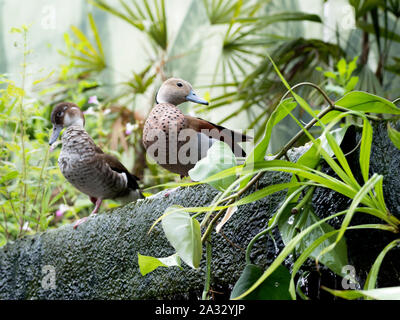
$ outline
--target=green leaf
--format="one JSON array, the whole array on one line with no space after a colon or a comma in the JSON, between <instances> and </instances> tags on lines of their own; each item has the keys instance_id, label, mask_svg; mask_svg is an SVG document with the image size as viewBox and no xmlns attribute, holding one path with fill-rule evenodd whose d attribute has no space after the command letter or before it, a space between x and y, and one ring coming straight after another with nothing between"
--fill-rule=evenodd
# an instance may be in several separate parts
<instances>
[{"instance_id":1,"label":"green leaf","mask_svg":"<svg viewBox=\"0 0 400 320\"><path fill-rule=\"evenodd\" d=\"M353 76L346 84L345 88L347 93L348 92L349 92L353 90L356 86L359 80L359 77L355 76Z\"/></svg>"},{"instance_id":2,"label":"green leaf","mask_svg":"<svg viewBox=\"0 0 400 320\"><path fill-rule=\"evenodd\" d=\"M330 133L333 137L337 144L340 145L343 140L345 134L349 126L345 126L341 128L340 128L330 131ZM321 142L321 147L327 152L329 156L333 156L335 154L328 142L327 139L326 135L324 135L319 138Z\"/></svg>"},{"instance_id":3,"label":"green leaf","mask_svg":"<svg viewBox=\"0 0 400 320\"><path fill-rule=\"evenodd\" d=\"M19 172L17 171L11 171L7 173L0 179L0 183L3 183L10 180L14 179L18 176Z\"/></svg>"},{"instance_id":4,"label":"green leaf","mask_svg":"<svg viewBox=\"0 0 400 320\"><path fill-rule=\"evenodd\" d=\"M319 224L323 223L328 220L343 214L346 213L345 212L340 212L323 219L320 221L307 228L294 237L283 249L278 256L265 271L262 275L252 286L239 296L234 299L239 299L243 298L249 294L253 291L266 279L274 272L296 246L299 241L308 233L318 226Z\"/></svg>"},{"instance_id":5,"label":"green leaf","mask_svg":"<svg viewBox=\"0 0 400 320\"><path fill-rule=\"evenodd\" d=\"M145 256L138 253L138 263L140 271L143 276L159 267L167 267L176 266L180 267L181 265L180 259L178 255L176 253L168 257L162 258L158 258L150 256Z\"/></svg>"},{"instance_id":6,"label":"green leaf","mask_svg":"<svg viewBox=\"0 0 400 320\"><path fill-rule=\"evenodd\" d=\"M377 279L379 270L383 260L388 251L400 245L400 239L396 239L390 243L384 248L375 261L368 275L367 279L365 283L364 288L366 290L374 289Z\"/></svg>"},{"instance_id":7,"label":"green leaf","mask_svg":"<svg viewBox=\"0 0 400 320\"><path fill-rule=\"evenodd\" d=\"M283 12L275 14L270 14L266 16L255 17L239 18L235 20L243 23L250 22L250 23L259 22L264 26L269 25L274 23L290 21L306 21L317 22L321 23L322 21L319 15L300 12Z\"/></svg>"},{"instance_id":8,"label":"green leaf","mask_svg":"<svg viewBox=\"0 0 400 320\"><path fill-rule=\"evenodd\" d=\"M199 223L196 219L191 217L187 212L181 210L176 212L176 206L167 209L168 214L162 219L162 226L165 234L169 242L175 249L180 258L187 264L193 268L199 268L202 253L201 232ZM172 213L168 213L170 209Z\"/></svg>"},{"instance_id":9,"label":"green leaf","mask_svg":"<svg viewBox=\"0 0 400 320\"><path fill-rule=\"evenodd\" d=\"M348 227L353 216L359 204L364 201L368 198L368 194L371 190L379 181L379 180L383 179L383 176L374 174L362 187L352 199L353 199L351 204L344 218L340 229L336 239L332 244L322 250L317 258L317 259L335 248L335 247L340 241ZM387 213L382 213L383 219Z\"/></svg>"},{"instance_id":10,"label":"green leaf","mask_svg":"<svg viewBox=\"0 0 400 320\"><path fill-rule=\"evenodd\" d=\"M257 288L244 298L244 300L292 300L288 291L289 287L290 273L286 267L279 265L270 276L260 284ZM232 290L230 298L232 299L237 297L248 290L263 274L263 270L258 266L249 263L245 268Z\"/></svg>"},{"instance_id":11,"label":"green leaf","mask_svg":"<svg viewBox=\"0 0 400 320\"><path fill-rule=\"evenodd\" d=\"M390 101L376 95L371 94L366 92L358 91L352 91L337 101L336 101L335 105L346 108L350 110L356 111L377 113L394 114L400 114L400 109L394 104Z\"/></svg>"},{"instance_id":12,"label":"green leaf","mask_svg":"<svg viewBox=\"0 0 400 320\"><path fill-rule=\"evenodd\" d=\"M201 181L218 173L222 171L236 166L237 164L235 156L228 145L225 143L220 141L216 141L207 152L207 156L202 159L196 163L195 167L189 170L189 174L190 178L194 181ZM228 187L235 181L236 177L234 176L230 176L223 179L218 180L207 183L220 191L224 191Z\"/></svg>"},{"instance_id":13,"label":"green leaf","mask_svg":"<svg viewBox=\"0 0 400 320\"><path fill-rule=\"evenodd\" d=\"M343 57L342 60L341 58L337 64L337 68L340 75L340 76L344 77L347 71L347 63L345 59Z\"/></svg>"},{"instance_id":14,"label":"green leaf","mask_svg":"<svg viewBox=\"0 0 400 320\"><path fill-rule=\"evenodd\" d=\"M248 156L247 155L245 166L252 166L252 163L255 162L264 160L269 144L271 137L273 127L277 124L289 114L298 104L291 98L282 100L271 115L268 121L266 126L264 135L262 139L254 148ZM240 185L241 188L245 186L251 178L247 179L242 181Z\"/></svg>"},{"instance_id":15,"label":"green leaf","mask_svg":"<svg viewBox=\"0 0 400 320\"><path fill-rule=\"evenodd\" d=\"M388 123L387 127L388 131L388 135L393 144L399 149L400 149L400 132L391 127L390 123Z\"/></svg>"},{"instance_id":16,"label":"green leaf","mask_svg":"<svg viewBox=\"0 0 400 320\"><path fill-rule=\"evenodd\" d=\"M247 158L254 161L254 162L258 161L263 160L266 154L269 143L271 136L273 127L286 117L297 105L293 98L289 98L280 102L280 103L271 115L268 121L263 139L259 142L252 152Z\"/></svg>"},{"instance_id":17,"label":"green leaf","mask_svg":"<svg viewBox=\"0 0 400 320\"><path fill-rule=\"evenodd\" d=\"M290 242L297 233L320 221L320 220L315 214L310 206L309 206L302 211L294 215L291 213L291 209L297 204L292 204L285 209L285 210L278 221L278 226L283 241L285 245ZM348 264L347 251L347 246L345 240L341 239L334 249L325 255L321 257L319 261L337 274L341 275L342 267ZM320 224L298 242L296 249L300 253L305 251L309 247L318 239L327 233L334 231L335 229L326 223ZM336 240L333 238L327 239L312 251L309 256L315 259L317 258L322 250L332 244Z\"/></svg>"},{"instance_id":18,"label":"green leaf","mask_svg":"<svg viewBox=\"0 0 400 320\"><path fill-rule=\"evenodd\" d=\"M370 298L378 300L400 300L400 287L391 287L383 288L368 290L333 290L325 287L321 287L325 290L338 297L350 300L361 298Z\"/></svg>"},{"instance_id":19,"label":"green leaf","mask_svg":"<svg viewBox=\"0 0 400 320\"><path fill-rule=\"evenodd\" d=\"M367 182L369 178L369 174L370 160L372 141L373 135L373 130L371 125L368 120L368 119L365 118L363 122L363 128L361 142L360 153L360 157L359 161L362 175L365 183L366 182Z\"/></svg>"}]
</instances>

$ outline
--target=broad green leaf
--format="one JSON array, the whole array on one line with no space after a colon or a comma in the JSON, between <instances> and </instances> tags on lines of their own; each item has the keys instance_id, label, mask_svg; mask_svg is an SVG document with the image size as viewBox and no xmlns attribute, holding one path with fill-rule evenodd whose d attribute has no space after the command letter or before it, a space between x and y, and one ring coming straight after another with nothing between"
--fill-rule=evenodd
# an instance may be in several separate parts
<instances>
[{"instance_id":1,"label":"broad green leaf","mask_svg":"<svg viewBox=\"0 0 400 320\"><path fill-rule=\"evenodd\" d=\"M281 216L278 222L278 226L283 242L286 244L290 242L296 234L316 223L320 220L313 211L311 207L307 207L302 211L293 215L290 210L296 205L294 204L288 206ZM319 261L337 274L341 275L342 267L348 264L347 253L347 246L345 240L341 239L337 246L332 251L321 257ZM335 229L326 223L320 224L298 242L296 248L297 252L303 252L315 242L318 239L327 233L334 231ZM319 256L320 252L334 242L334 238L327 239L312 251L309 256L315 259Z\"/></svg>"},{"instance_id":2,"label":"broad green leaf","mask_svg":"<svg viewBox=\"0 0 400 320\"><path fill-rule=\"evenodd\" d=\"M225 143L220 141L216 141L207 152L207 156L202 159L196 163L195 167L189 170L189 175L192 180L197 181L201 181L214 175L222 171L236 166L237 164L235 156L229 146ZM215 188L221 191L225 190L228 187L235 181L236 177L234 176L230 176L223 179L213 181L207 183Z\"/></svg>"},{"instance_id":3,"label":"broad green leaf","mask_svg":"<svg viewBox=\"0 0 400 320\"><path fill-rule=\"evenodd\" d=\"M176 211L176 208L171 208L172 213L166 215L162 220L162 226L167 239L174 248L181 259L187 264L193 268L199 268L202 253L201 232L199 223L196 219L191 217L188 212L182 211Z\"/></svg>"},{"instance_id":4,"label":"broad green leaf","mask_svg":"<svg viewBox=\"0 0 400 320\"><path fill-rule=\"evenodd\" d=\"M371 94L366 92L358 91L352 91L337 101L336 100L335 105L346 108L350 110L356 111L376 113L393 114L400 114L400 109L394 104L390 101L379 96Z\"/></svg>"},{"instance_id":5,"label":"broad green leaf","mask_svg":"<svg viewBox=\"0 0 400 320\"><path fill-rule=\"evenodd\" d=\"M289 287L290 273L286 267L279 265L271 275L258 286L256 290L252 291L250 294L243 298L245 300L292 300L288 291ZM263 274L263 270L258 266L251 264L247 264L240 277L236 283L231 293L230 299L238 297L253 285Z\"/></svg>"},{"instance_id":6,"label":"broad green leaf","mask_svg":"<svg viewBox=\"0 0 400 320\"><path fill-rule=\"evenodd\" d=\"M140 271L143 276L159 267L167 267L176 266L180 267L181 265L180 259L178 255L176 253L168 257L162 258L158 258L150 256L145 256L138 253L138 263Z\"/></svg>"},{"instance_id":7,"label":"broad green leaf","mask_svg":"<svg viewBox=\"0 0 400 320\"><path fill-rule=\"evenodd\" d=\"M387 127L388 131L388 135L393 144L399 149L400 149L400 132L391 127L392 126L388 123Z\"/></svg>"}]
</instances>

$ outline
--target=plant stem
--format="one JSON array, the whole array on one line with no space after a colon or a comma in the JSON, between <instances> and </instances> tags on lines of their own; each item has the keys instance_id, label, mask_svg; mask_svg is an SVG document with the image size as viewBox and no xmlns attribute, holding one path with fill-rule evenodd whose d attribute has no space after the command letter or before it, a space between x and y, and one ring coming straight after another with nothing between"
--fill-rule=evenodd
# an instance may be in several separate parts
<instances>
[{"instance_id":1,"label":"plant stem","mask_svg":"<svg viewBox=\"0 0 400 320\"><path fill-rule=\"evenodd\" d=\"M279 159L286 154L289 149L305 134L304 130L301 130L284 146L278 154L274 156L274 160ZM309 130L310 129L323 117L335 109L335 106L333 106L329 105L317 115L317 118L313 118L304 128L305 130Z\"/></svg>"},{"instance_id":2,"label":"plant stem","mask_svg":"<svg viewBox=\"0 0 400 320\"><path fill-rule=\"evenodd\" d=\"M3 214L4 218L4 229L7 241L8 241L9 237L8 229L7 224L7 216L5 212L4 207L1 207L2 209Z\"/></svg>"},{"instance_id":3,"label":"plant stem","mask_svg":"<svg viewBox=\"0 0 400 320\"><path fill-rule=\"evenodd\" d=\"M38 184L40 185L41 181L42 182L44 170L47 166L47 164L49 157L49 149L47 146L46 152L45 159L44 159L40 174ZM40 220L42 212L41 213L42 209L41 207L40 213L38 215L37 219L36 232L38 231L38 227L40 223ZM33 207L36 207L36 204L39 192L40 192L40 189L37 190L33 204ZM43 188L42 197L45 189L46 189L43 185ZM32 214L31 215L32 217Z\"/></svg>"},{"instance_id":4,"label":"plant stem","mask_svg":"<svg viewBox=\"0 0 400 320\"><path fill-rule=\"evenodd\" d=\"M211 272L212 249L211 240L211 234L209 234L206 241L206 272L205 283L203 292L202 296L202 300L208 300L208 293L210 288Z\"/></svg>"},{"instance_id":5,"label":"plant stem","mask_svg":"<svg viewBox=\"0 0 400 320\"><path fill-rule=\"evenodd\" d=\"M226 209L221 209L214 217L207 227L207 228L202 237L202 243L203 243L208 240L207 239L211 233L213 227L219 218L223 213L225 210ZM227 205L231 204L234 200L235 199L231 199L225 204Z\"/></svg>"},{"instance_id":6,"label":"plant stem","mask_svg":"<svg viewBox=\"0 0 400 320\"><path fill-rule=\"evenodd\" d=\"M23 191L21 213L21 217L24 215L26 208L26 201L27 187L26 180L27 176L26 171L26 163L25 146L24 135L25 137L24 122L24 111L23 109L25 93L26 71L26 64L28 52L27 49L27 30L24 29L23 34L23 42L24 40L23 49L23 60L22 83L22 94L20 98L19 111L20 134L22 154L22 177ZM19 235L21 234L24 222L25 221L21 218L20 223Z\"/></svg>"},{"instance_id":7,"label":"plant stem","mask_svg":"<svg viewBox=\"0 0 400 320\"><path fill-rule=\"evenodd\" d=\"M317 85L311 82L302 82L295 85L290 89L292 90L288 90L282 98L281 101L285 99L288 94L289 94L295 89L301 86L310 86L314 88L321 93L321 94L327 102L332 108L335 107L334 103L324 91Z\"/></svg>"}]
</instances>

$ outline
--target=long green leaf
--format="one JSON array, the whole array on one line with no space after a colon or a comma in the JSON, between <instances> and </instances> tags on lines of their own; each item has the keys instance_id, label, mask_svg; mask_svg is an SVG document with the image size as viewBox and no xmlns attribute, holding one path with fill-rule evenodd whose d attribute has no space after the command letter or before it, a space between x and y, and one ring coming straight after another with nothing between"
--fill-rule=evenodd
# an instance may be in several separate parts
<instances>
[{"instance_id":1,"label":"long green leaf","mask_svg":"<svg viewBox=\"0 0 400 320\"><path fill-rule=\"evenodd\" d=\"M400 114L400 109L394 104L390 101L376 95L371 94L366 92L358 91L352 91L337 101L336 100L335 105L351 110L356 111L377 113L396 114Z\"/></svg>"},{"instance_id":2,"label":"long green leaf","mask_svg":"<svg viewBox=\"0 0 400 320\"><path fill-rule=\"evenodd\" d=\"M388 244L381 252L378 256L373 265L367 277L364 287L365 290L370 290L375 288L379 270L383 260L387 253L387 252L396 247L400 244L400 239L396 239ZM400 300L400 295L399 298Z\"/></svg>"},{"instance_id":3,"label":"long green leaf","mask_svg":"<svg viewBox=\"0 0 400 320\"><path fill-rule=\"evenodd\" d=\"M351 300L361 298L370 298L378 300L400 300L400 287L393 287L383 288L368 290L333 290L325 287L321 287L325 290L338 297Z\"/></svg>"},{"instance_id":4,"label":"long green leaf","mask_svg":"<svg viewBox=\"0 0 400 320\"><path fill-rule=\"evenodd\" d=\"M365 118L363 122L363 128L361 142L360 153L360 157L359 161L362 175L364 179L364 182L367 182L369 178L370 156L371 154L372 139L373 135L373 130L371 125L368 120L368 119Z\"/></svg>"}]
</instances>

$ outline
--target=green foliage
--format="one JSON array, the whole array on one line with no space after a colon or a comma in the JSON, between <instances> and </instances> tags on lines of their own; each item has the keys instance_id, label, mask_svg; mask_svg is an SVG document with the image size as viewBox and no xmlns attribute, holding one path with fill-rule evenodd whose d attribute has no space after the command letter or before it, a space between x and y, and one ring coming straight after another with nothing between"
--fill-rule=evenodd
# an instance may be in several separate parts
<instances>
[{"instance_id":1,"label":"green foliage","mask_svg":"<svg viewBox=\"0 0 400 320\"><path fill-rule=\"evenodd\" d=\"M199 266L202 254L200 225L199 222L184 211L176 211L173 207L168 210L162 221L162 226L165 234L168 240L175 249L180 258L187 264L193 268L198 268Z\"/></svg>"},{"instance_id":2,"label":"green foliage","mask_svg":"<svg viewBox=\"0 0 400 320\"><path fill-rule=\"evenodd\" d=\"M97 25L92 15L88 14L89 36L74 25L64 36L66 49L58 51L65 57L64 64L37 77L31 82L37 96L27 91L26 74L29 63L28 26L11 29L12 33L21 40L21 80L12 80L3 74L0 79L0 246L8 240L65 223L87 212L92 202L64 181L57 166L58 149L50 154L47 143L50 111L55 103L67 100L76 102L86 112L86 129L104 151L115 154L142 179L143 185L159 189L175 185L188 186L206 182L220 191L212 203L205 207L184 208L175 206L168 209L153 225L161 221L163 230L175 253L168 257L154 258L137 253L140 270L143 276L159 267L181 267L181 259L192 268L199 268L202 255L202 244L206 245L206 274L203 298L208 298L212 273L212 230L219 232L240 207L275 193L287 190L286 198L270 219L268 225L251 240L246 250L246 266L231 295L234 299L297 299L295 278L308 258L340 275L347 262L346 231L357 229L373 229L398 233L400 221L386 208L383 192L383 176L370 173L370 159L373 131L369 121L377 116L392 119L400 114L400 109L386 98L398 93L394 76L400 73L400 61L395 50L400 38L398 30L400 7L396 1L348 1L355 9L356 28L345 45L339 36L336 43L303 37L301 26L302 21L321 26L321 17L281 5L276 11L269 1L214 0L192 1L183 23L174 40L168 28L166 0L131 1L119 0L119 5L107 0L89 0L92 5L123 20L146 37L145 50L150 46L146 63L140 71L131 70L131 79L117 85L111 94L102 73L113 68L108 63ZM207 88L212 92L210 106L198 106L197 113L218 112L219 108L229 105L232 110L221 119L221 124L236 117L246 117L248 129L255 129L257 144L241 166L224 143L216 143L190 173L191 178L199 182L175 184L176 176L147 161L141 142L141 129L144 119L135 111L138 100L154 96L156 86L167 77L182 73L194 79L199 67L200 48L209 44L203 40L220 33L221 48L217 65ZM396 240L386 245L371 267L364 289L356 291L338 291L327 289L332 294L346 298L398 298L398 288L375 289L380 266L387 252L399 244ZM265 271L252 263L250 257L254 243L262 236L268 235L276 227L286 245ZM316 187L327 188L352 199L351 205L345 210L321 219L312 210L310 202ZM362 134L359 148L362 182L357 181L340 146L343 136L350 125L358 126ZM246 193L267 170L293 174L290 182L265 187L250 194ZM288 160L286 151L307 141L309 149L294 163ZM353 216L366 214L378 218L380 223L365 225L351 225ZM388 124L388 134L394 145L400 146L399 132ZM323 159L335 174L334 178L322 172L318 166ZM338 230L332 227L328 221L339 217L343 220ZM283 265L288 257L294 257L290 273ZM203 26L201 38L188 43ZM377 56L377 66L371 63L370 56ZM274 136L279 130L286 135ZM287 32L292 26L296 32ZM108 207L117 205L110 201Z\"/></svg>"},{"instance_id":3,"label":"green foliage","mask_svg":"<svg viewBox=\"0 0 400 320\"><path fill-rule=\"evenodd\" d=\"M356 86L358 82L359 78L358 76L353 76L353 72L357 69L357 61L358 57L356 57L350 62L348 64L344 58L340 59L336 66L337 71L323 71L321 67L317 67L316 70L323 72L325 77L332 80L332 83L325 86L326 89L338 95L338 96L342 96L347 93L353 90Z\"/></svg>"},{"instance_id":4,"label":"green foliage","mask_svg":"<svg viewBox=\"0 0 400 320\"><path fill-rule=\"evenodd\" d=\"M64 33L64 39L67 46L67 52L59 51L62 55L70 58L73 63L73 67L76 68L81 69L83 73L98 72L102 71L106 66L105 58L100 38L98 32L98 30L92 15L88 13L88 17L95 44L94 46L77 26L71 26L72 33L79 42L74 42L71 38L68 33Z\"/></svg>"},{"instance_id":5,"label":"green foliage","mask_svg":"<svg viewBox=\"0 0 400 320\"><path fill-rule=\"evenodd\" d=\"M138 253L138 263L140 270L140 271L143 276L159 267L169 267L176 266L181 267L180 257L176 254L174 254L168 257L164 258L157 258L149 256L145 256Z\"/></svg>"},{"instance_id":6,"label":"green foliage","mask_svg":"<svg viewBox=\"0 0 400 320\"><path fill-rule=\"evenodd\" d=\"M332 290L325 287L322 288L334 295L345 299L352 300L362 298L380 300L398 300L400 293L400 287L395 287L383 288L367 290L342 290L344 291L336 290Z\"/></svg>"},{"instance_id":7,"label":"green foliage","mask_svg":"<svg viewBox=\"0 0 400 320\"><path fill-rule=\"evenodd\" d=\"M101 0L91 0L90 3L124 20L137 29L145 33L154 44L163 50L167 50L168 44L167 22L165 8L165 4L164 0L154 0L150 1L146 0L141 2L131 1L132 5L128 5L124 0L119 0L123 8L122 10L116 8L108 4L107 1Z\"/></svg>"},{"instance_id":8,"label":"green foliage","mask_svg":"<svg viewBox=\"0 0 400 320\"><path fill-rule=\"evenodd\" d=\"M399 132L390 126L389 122L388 125L388 135L394 145L399 149L400 149L400 132Z\"/></svg>"},{"instance_id":9,"label":"green foliage","mask_svg":"<svg viewBox=\"0 0 400 320\"><path fill-rule=\"evenodd\" d=\"M288 291L289 287L290 274L287 268L283 266L279 266L270 277L263 282L259 287L243 299L248 300L291 300L291 298ZM232 290L230 298L233 299L239 296L248 289L259 279L262 274L262 269L256 265L248 264L245 268L239 279Z\"/></svg>"},{"instance_id":10,"label":"green foliage","mask_svg":"<svg viewBox=\"0 0 400 320\"><path fill-rule=\"evenodd\" d=\"M0 77L0 111L0 145L1 149L0 158L0 224L1 228L0 239L0 245L4 244L6 240L14 239L30 232L46 230L55 217L54 212L58 205L63 202L64 192L54 193L54 189L61 186L59 178L55 167L49 165L54 156L50 154L47 142L47 132L42 129L47 127L48 121L45 108L38 102L32 102L26 92L26 82L28 62L31 51L28 46L28 27L24 26L20 28L13 28L12 32L19 35L18 40L21 44L21 57L23 61L20 81L20 85L4 76ZM43 78L33 81L33 86L38 85Z\"/></svg>"},{"instance_id":11,"label":"green foliage","mask_svg":"<svg viewBox=\"0 0 400 320\"><path fill-rule=\"evenodd\" d=\"M307 102L293 91L272 60L270 61L284 84L293 96L297 103L290 99L284 99L270 118L263 138L246 159L245 165L226 169L212 176L205 173L203 182L211 184L215 180L239 174L240 178L232 183L209 207L179 209L197 212L196 217L203 212L207 212L201 224L207 226L202 238L203 242L209 237L211 229L225 210L245 204L248 196L236 201L265 171L278 171L292 173L296 178L283 187L289 188L287 198L275 214L271 217L267 228L253 238L246 251L247 266L235 287L234 298L239 299L253 297L263 298L263 287L290 254L297 252L288 290L292 299L296 298L294 279L296 274L306 259L313 259L340 275L347 262L347 251L344 235L347 230L357 228L372 228L397 232L400 221L387 210L383 195L383 176L375 174L370 177L369 168L373 131L368 119L370 113L380 113L397 114L399 109L391 102L381 97L364 92L350 92L335 102L329 101L329 106L317 116ZM358 116L361 120L362 131L359 161L364 182L361 186L356 179L339 144L347 127L339 130L330 129L342 119L351 116ZM255 241L262 235L268 234L277 225L285 246L268 268L262 274L250 261L250 252ZM329 188L353 200L348 209L320 220L314 213L309 203L315 187ZM268 148L272 129L287 115L291 116L302 130L271 159L265 160L263 156ZM294 142L303 134L307 136L311 144L308 152L296 163L280 159ZM374 215L386 224L349 226L355 213ZM313 118L305 127L292 113L297 104ZM393 245L389 245L384 251L371 270L370 281L370 289L374 287L378 267L384 255ZM338 177L336 178L328 175L318 169L319 158L324 159ZM344 216L340 227L337 231L326 222L338 216ZM309 131L317 123L323 131L316 139ZM251 197L251 201L255 201L267 195L258 189ZM219 211L209 223L209 216L212 211ZM305 188L307 192L300 200L299 195ZM209 168L198 166L198 171L202 168L206 172ZM316 86L326 99L327 95ZM341 133L334 137L334 132ZM323 116L329 117L328 122Z\"/></svg>"}]
</instances>

